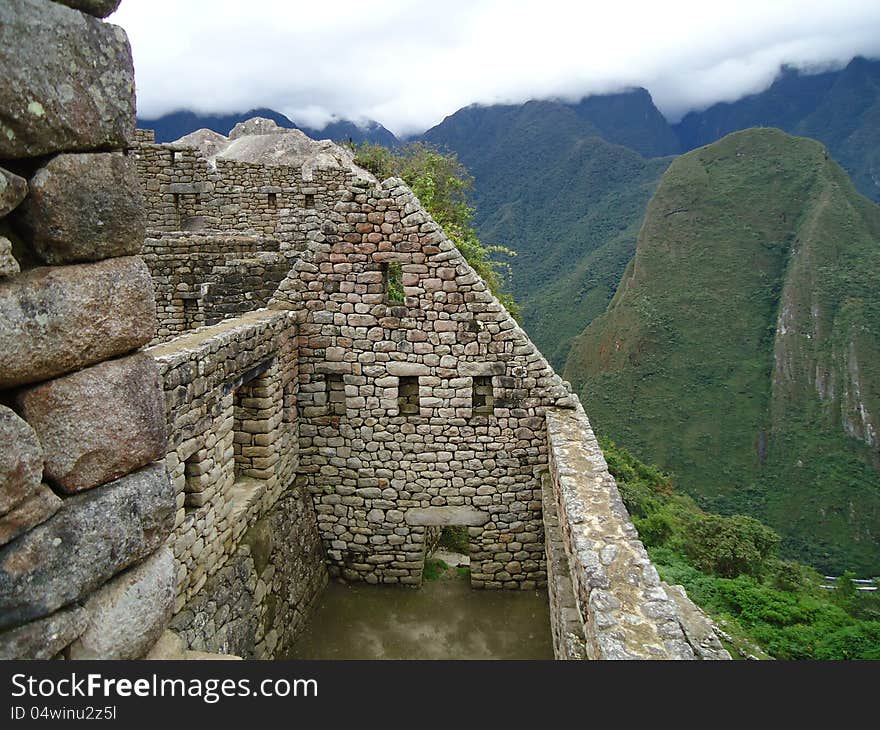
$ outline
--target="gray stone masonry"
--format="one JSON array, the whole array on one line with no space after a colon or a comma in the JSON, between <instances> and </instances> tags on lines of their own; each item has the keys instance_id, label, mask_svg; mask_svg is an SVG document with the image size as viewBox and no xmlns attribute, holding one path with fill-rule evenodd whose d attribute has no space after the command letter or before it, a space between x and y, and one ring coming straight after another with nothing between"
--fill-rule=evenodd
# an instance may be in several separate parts
<instances>
[{"instance_id":1,"label":"gray stone masonry","mask_svg":"<svg viewBox=\"0 0 880 730\"><path fill-rule=\"evenodd\" d=\"M713 645L705 630L695 624L695 615L702 615L683 592L673 601L651 562L627 513L583 409L579 406L573 410L548 410L547 418L550 453L550 477L545 499L555 496L555 513L548 516L557 539L562 541L570 579L558 573L552 617L557 657L569 658L580 637L574 640L570 611L572 593L580 616L587 657L591 659L669 659L728 658L715 637ZM555 563L560 573L566 568L561 555Z\"/></svg>"},{"instance_id":2,"label":"gray stone masonry","mask_svg":"<svg viewBox=\"0 0 880 730\"><path fill-rule=\"evenodd\" d=\"M0 88L0 159L21 159L60 152L100 150L125 147L134 136L135 110L133 66L127 37L122 29L48 0L5 0L0 6L0 67L4 81Z\"/></svg>"}]
</instances>

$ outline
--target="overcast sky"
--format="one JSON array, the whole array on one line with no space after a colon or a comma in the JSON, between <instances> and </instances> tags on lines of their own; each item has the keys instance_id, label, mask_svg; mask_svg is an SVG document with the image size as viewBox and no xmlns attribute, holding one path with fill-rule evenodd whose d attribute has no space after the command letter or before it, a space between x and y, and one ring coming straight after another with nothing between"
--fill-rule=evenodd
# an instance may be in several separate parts
<instances>
[{"instance_id":1,"label":"overcast sky","mask_svg":"<svg viewBox=\"0 0 880 730\"><path fill-rule=\"evenodd\" d=\"M685 111L766 88L783 62L813 69L841 64L857 54L880 58L880 2L874 0L678 0L580 2L556 0L435 0L428 2L397 0L307 0L125 0L110 20L125 27L133 44L140 116L153 117L184 107L203 112L239 112L262 106L273 108L302 124L320 128L334 115L357 120L376 119L398 135L423 131L469 103L521 102L533 98L576 98L637 85L648 88L660 109L673 121Z\"/></svg>"}]
</instances>

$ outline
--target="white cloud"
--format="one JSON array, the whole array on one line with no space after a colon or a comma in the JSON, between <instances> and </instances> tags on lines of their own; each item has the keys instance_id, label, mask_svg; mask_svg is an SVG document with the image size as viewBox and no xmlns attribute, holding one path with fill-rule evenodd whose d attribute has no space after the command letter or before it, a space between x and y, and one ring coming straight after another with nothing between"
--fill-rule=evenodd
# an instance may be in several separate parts
<instances>
[{"instance_id":1,"label":"white cloud","mask_svg":"<svg viewBox=\"0 0 880 730\"><path fill-rule=\"evenodd\" d=\"M699 0L568 2L561 0L444 0L440 2L337 0L331 3L306 3L277 0L126 0L111 19L128 30L134 52L140 115L151 118L182 107L204 112L235 112L266 105L310 126L325 124L333 115L354 119L375 118L397 134L422 131L469 103L521 102L531 98L578 97L638 85L648 87L662 111L673 119L688 109L735 98L768 86L781 63L813 68L844 63L854 55L880 56L880 4L875 0L738 0Z\"/></svg>"}]
</instances>

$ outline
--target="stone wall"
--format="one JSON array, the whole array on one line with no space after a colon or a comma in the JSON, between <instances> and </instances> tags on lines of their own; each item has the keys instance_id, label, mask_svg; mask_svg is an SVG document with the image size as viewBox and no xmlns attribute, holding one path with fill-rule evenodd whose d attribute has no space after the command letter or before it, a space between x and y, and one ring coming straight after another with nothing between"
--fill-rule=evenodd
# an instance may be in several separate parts
<instances>
[{"instance_id":1,"label":"stone wall","mask_svg":"<svg viewBox=\"0 0 880 730\"><path fill-rule=\"evenodd\" d=\"M555 572L551 587L551 614L556 658L582 658L582 651L590 659L730 659L702 614L689 600L683 590L676 591L662 583L630 519L581 404L574 410L549 409L547 413L550 477L545 484L545 520L552 536L548 541L548 555Z\"/></svg>"},{"instance_id":2,"label":"stone wall","mask_svg":"<svg viewBox=\"0 0 880 730\"><path fill-rule=\"evenodd\" d=\"M260 310L189 333L147 350L157 364L164 382L169 438L166 464L173 481L177 509L171 543L176 567L175 627L191 648L263 658L273 657L298 629L327 580L313 507L304 490L294 486L298 466L297 359L295 316L287 312Z\"/></svg>"},{"instance_id":3,"label":"stone wall","mask_svg":"<svg viewBox=\"0 0 880 730\"><path fill-rule=\"evenodd\" d=\"M208 230L249 232L272 237L280 237L291 247L304 245L307 232L319 229L324 217L334 206L341 191L347 188L354 179L353 173L340 169L304 168L283 165L271 166L219 158L210 160L198 149L182 144L154 144L148 134L141 134L132 152L144 183L148 230L155 231Z\"/></svg>"},{"instance_id":4,"label":"stone wall","mask_svg":"<svg viewBox=\"0 0 880 730\"><path fill-rule=\"evenodd\" d=\"M171 626L192 649L259 659L282 658L306 624L328 580L321 542L316 529L315 514L311 497L303 487L293 486L285 491L265 516L252 522L242 536L235 552L221 569L212 574L205 585L173 619Z\"/></svg>"},{"instance_id":5,"label":"stone wall","mask_svg":"<svg viewBox=\"0 0 880 730\"><path fill-rule=\"evenodd\" d=\"M174 564L166 542L174 523L174 493L164 462L166 427L158 367L138 349L151 340L155 327L152 281L140 253L144 235L143 199L133 160L126 153L134 138L135 104L131 54L125 32L88 14L49 0L5 0L0 6L0 286L0 441L3 445L0 490L0 658L136 658L147 652L165 628L174 604ZM88 5L104 17L118 2L95 2Z\"/></svg>"},{"instance_id":6,"label":"stone wall","mask_svg":"<svg viewBox=\"0 0 880 730\"><path fill-rule=\"evenodd\" d=\"M392 179L378 186L363 184L345 191L269 307L294 310L299 318L300 467L314 496L319 528L332 575L375 583L420 584L424 560L426 527L449 524L468 525L471 539L471 582L474 587L531 589L546 584L540 475L547 467L547 438L544 415L548 407L575 404L567 388L401 180ZM389 263L401 264L405 302L390 302L386 293ZM475 385L491 384L490 409L474 409Z\"/></svg>"},{"instance_id":7,"label":"stone wall","mask_svg":"<svg viewBox=\"0 0 880 730\"><path fill-rule=\"evenodd\" d=\"M158 325L153 343L163 342L200 326L208 325L264 307L292 266L295 254L281 253L279 241L253 235L230 233L167 233L153 232L145 239L143 255L155 284Z\"/></svg>"}]
</instances>

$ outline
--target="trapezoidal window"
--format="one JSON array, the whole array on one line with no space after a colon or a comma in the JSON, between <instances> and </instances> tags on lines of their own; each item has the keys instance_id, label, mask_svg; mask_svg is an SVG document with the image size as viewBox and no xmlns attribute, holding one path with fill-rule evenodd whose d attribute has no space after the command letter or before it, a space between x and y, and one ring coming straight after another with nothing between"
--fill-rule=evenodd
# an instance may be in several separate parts
<instances>
[{"instance_id":1,"label":"trapezoidal window","mask_svg":"<svg viewBox=\"0 0 880 730\"><path fill-rule=\"evenodd\" d=\"M400 415L409 416L418 415L420 410L419 393L419 380L418 376L400 376L398 384L398 410Z\"/></svg>"},{"instance_id":2,"label":"trapezoidal window","mask_svg":"<svg viewBox=\"0 0 880 730\"><path fill-rule=\"evenodd\" d=\"M494 411L494 394L491 376L474 376L472 388L472 403L473 415L478 416L491 416Z\"/></svg>"},{"instance_id":3,"label":"trapezoidal window","mask_svg":"<svg viewBox=\"0 0 880 730\"><path fill-rule=\"evenodd\" d=\"M207 481L206 473L207 469L200 459L198 451L184 462L185 495L184 500L184 507L188 510L194 509L205 504L204 493L204 486Z\"/></svg>"},{"instance_id":4,"label":"trapezoidal window","mask_svg":"<svg viewBox=\"0 0 880 730\"><path fill-rule=\"evenodd\" d=\"M327 414L333 416L344 416L346 412L346 401L344 380L342 375L336 374L327 374L325 377L325 393L327 409Z\"/></svg>"},{"instance_id":5,"label":"trapezoidal window","mask_svg":"<svg viewBox=\"0 0 880 730\"><path fill-rule=\"evenodd\" d=\"M263 363L245 376L251 376L235 389L233 398L234 436L234 473L236 479L245 476L266 480L271 472L271 444L276 434L277 421L274 420L278 406L277 400L280 395L266 375L269 364Z\"/></svg>"},{"instance_id":6,"label":"trapezoidal window","mask_svg":"<svg viewBox=\"0 0 880 730\"><path fill-rule=\"evenodd\" d=\"M315 194L305 194L304 208L311 209L315 208Z\"/></svg>"},{"instance_id":7,"label":"trapezoidal window","mask_svg":"<svg viewBox=\"0 0 880 730\"><path fill-rule=\"evenodd\" d=\"M277 193L268 193L267 195L268 201L267 199L269 209L277 209Z\"/></svg>"},{"instance_id":8,"label":"trapezoidal window","mask_svg":"<svg viewBox=\"0 0 880 730\"><path fill-rule=\"evenodd\" d=\"M402 264L399 262L382 263L383 283L386 303L392 305L402 305L405 300L402 279Z\"/></svg>"}]
</instances>

